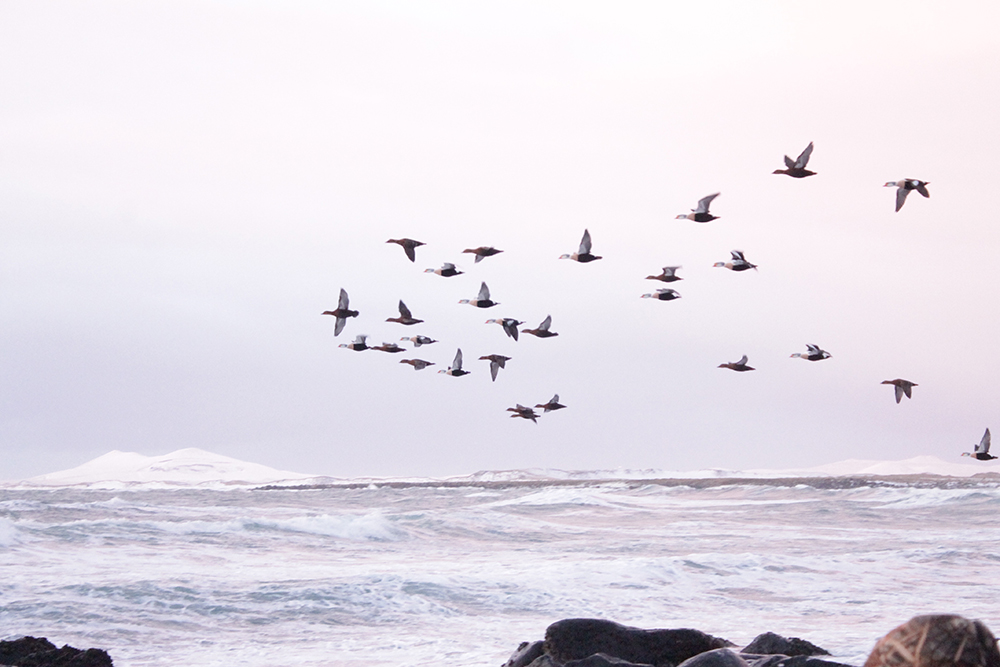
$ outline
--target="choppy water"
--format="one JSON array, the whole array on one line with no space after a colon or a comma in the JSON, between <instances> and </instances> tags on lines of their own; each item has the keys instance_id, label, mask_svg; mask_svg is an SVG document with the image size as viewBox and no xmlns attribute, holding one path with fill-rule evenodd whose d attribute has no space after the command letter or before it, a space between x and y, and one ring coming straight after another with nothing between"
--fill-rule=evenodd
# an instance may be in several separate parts
<instances>
[{"instance_id":1,"label":"choppy water","mask_svg":"<svg viewBox=\"0 0 1000 667\"><path fill-rule=\"evenodd\" d=\"M705 487L636 482L434 487L327 488L306 490L36 491L0 489L0 637L9 639L29 634L80 647L106 647L119 667L158 665L430 665L445 657L449 664L498 666L521 641L540 639L547 624L566 617L601 617L640 627L694 627L742 645L764 630L802 637L827 648L843 661L860 665L878 636L917 613L953 612L984 620L995 631L1000 630L1000 482L944 481L832 488L758 480Z\"/></svg>"}]
</instances>

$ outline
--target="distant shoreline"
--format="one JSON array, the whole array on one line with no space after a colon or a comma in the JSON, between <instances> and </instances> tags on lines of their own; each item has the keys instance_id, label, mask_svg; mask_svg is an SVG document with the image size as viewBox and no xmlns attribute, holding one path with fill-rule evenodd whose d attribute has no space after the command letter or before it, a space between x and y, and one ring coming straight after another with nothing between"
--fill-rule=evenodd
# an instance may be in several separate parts
<instances>
[{"instance_id":1,"label":"distant shoreline","mask_svg":"<svg viewBox=\"0 0 1000 667\"><path fill-rule=\"evenodd\" d=\"M347 489L384 488L404 489L409 488L483 488L492 489L591 486L614 484L632 488L650 485L703 489L730 486L770 486L785 487L806 486L822 489L844 489L868 487L889 488L903 486L914 488L947 488L952 489L994 487L1000 485L1000 473L985 472L968 477L953 477L929 474L761 478L757 477L737 478L661 478L639 479L628 478L582 479L509 480L486 481L468 480L414 481L394 480L291 485L272 484L254 487L254 491Z\"/></svg>"}]
</instances>

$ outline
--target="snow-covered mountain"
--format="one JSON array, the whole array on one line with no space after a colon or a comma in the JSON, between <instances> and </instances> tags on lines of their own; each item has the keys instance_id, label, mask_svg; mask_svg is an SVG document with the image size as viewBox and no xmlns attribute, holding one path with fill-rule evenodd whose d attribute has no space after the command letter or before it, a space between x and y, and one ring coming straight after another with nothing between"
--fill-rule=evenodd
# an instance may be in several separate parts
<instances>
[{"instance_id":1,"label":"snow-covered mountain","mask_svg":"<svg viewBox=\"0 0 1000 667\"><path fill-rule=\"evenodd\" d=\"M72 469L40 475L15 484L19 486L48 487L82 486L98 488L116 488L140 485L146 487L225 486L253 486L281 481L312 480L315 476L279 470L194 448L185 448L159 457L115 450Z\"/></svg>"},{"instance_id":2,"label":"snow-covered mountain","mask_svg":"<svg viewBox=\"0 0 1000 667\"><path fill-rule=\"evenodd\" d=\"M631 469L576 471L549 469L532 469L497 471L482 471L474 474L444 478L381 478L371 477L347 479L283 471L194 448L187 448L159 456L147 456L132 452L113 451L75 468L3 485L22 487L152 488L211 487L227 488L276 484L285 485L355 483L423 482L476 483L512 481L647 479L762 478L815 477L869 475L910 475L925 474L960 477L989 473L1000 477L1000 460L985 462L964 459L953 463L931 456L920 456L900 461L848 460L806 469L774 470L721 470L675 471L651 469Z\"/></svg>"}]
</instances>

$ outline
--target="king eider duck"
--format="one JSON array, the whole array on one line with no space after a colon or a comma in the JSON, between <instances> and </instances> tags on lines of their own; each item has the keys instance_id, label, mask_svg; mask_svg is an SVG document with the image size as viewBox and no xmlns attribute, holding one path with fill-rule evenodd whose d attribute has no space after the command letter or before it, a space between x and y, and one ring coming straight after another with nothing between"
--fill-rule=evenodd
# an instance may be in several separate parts
<instances>
[{"instance_id":1,"label":"king eider duck","mask_svg":"<svg viewBox=\"0 0 1000 667\"><path fill-rule=\"evenodd\" d=\"M911 398L911 392L913 387L918 386L916 383L903 379L896 379L883 381L880 383L882 384L894 385L895 393L895 399L897 404L901 403L901 399L904 395L908 398Z\"/></svg>"},{"instance_id":2,"label":"king eider duck","mask_svg":"<svg viewBox=\"0 0 1000 667\"><path fill-rule=\"evenodd\" d=\"M386 319L387 322L396 322L405 325L412 325L422 323L424 320L417 319L412 316L411 312L401 299L398 304L398 308L400 315L399 317L391 317Z\"/></svg>"},{"instance_id":3,"label":"king eider duck","mask_svg":"<svg viewBox=\"0 0 1000 667\"><path fill-rule=\"evenodd\" d=\"M515 408L507 408L506 410L515 414L510 415L511 418L518 417L528 419L537 424L537 415L532 408L525 407L517 403Z\"/></svg>"},{"instance_id":4,"label":"king eider duck","mask_svg":"<svg viewBox=\"0 0 1000 667\"><path fill-rule=\"evenodd\" d=\"M444 277L451 277L464 274L464 272L457 270L456 266L452 263L445 262L440 269L427 268L424 272L427 273L432 273Z\"/></svg>"},{"instance_id":5,"label":"king eider duck","mask_svg":"<svg viewBox=\"0 0 1000 667\"><path fill-rule=\"evenodd\" d=\"M324 311L321 315L330 315L335 317L334 336L338 336L342 331L346 323L346 318L353 317L358 317L359 311L349 309L349 297L345 290L341 287L340 291L338 305L337 309L330 311Z\"/></svg>"},{"instance_id":6,"label":"king eider duck","mask_svg":"<svg viewBox=\"0 0 1000 667\"><path fill-rule=\"evenodd\" d=\"M373 346L369 349L381 351L389 353L398 353L404 351L404 348L400 347L395 343L389 343L383 342L383 344L378 346Z\"/></svg>"},{"instance_id":7,"label":"king eider duck","mask_svg":"<svg viewBox=\"0 0 1000 667\"><path fill-rule=\"evenodd\" d=\"M439 370L438 374L447 374L451 376L458 377L469 374L469 372L462 369L462 352L459 347L451 366L447 369Z\"/></svg>"},{"instance_id":8,"label":"king eider duck","mask_svg":"<svg viewBox=\"0 0 1000 667\"><path fill-rule=\"evenodd\" d=\"M794 162L788 156L784 156L784 161L787 168L783 170L775 170L772 174L783 174L788 175L794 178L803 178L817 174L805 168L807 165L813 149L813 144L811 141L809 144L798 157Z\"/></svg>"},{"instance_id":9,"label":"king eider duck","mask_svg":"<svg viewBox=\"0 0 1000 667\"><path fill-rule=\"evenodd\" d=\"M504 252L491 246L481 246L473 249L466 249L461 252L466 253L471 253L475 255L474 263L479 263L483 258L492 256Z\"/></svg>"},{"instance_id":10,"label":"king eider duck","mask_svg":"<svg viewBox=\"0 0 1000 667\"><path fill-rule=\"evenodd\" d=\"M500 304L491 300L490 296L490 292L485 282L482 282L477 299L463 299L458 302L461 304L468 304L480 308L487 308Z\"/></svg>"},{"instance_id":11,"label":"king eider duck","mask_svg":"<svg viewBox=\"0 0 1000 667\"><path fill-rule=\"evenodd\" d=\"M490 362L490 370L492 381L495 381L499 369L505 368L505 362L512 358L497 354L492 354L479 357L479 360L486 360Z\"/></svg>"},{"instance_id":12,"label":"king eider duck","mask_svg":"<svg viewBox=\"0 0 1000 667\"><path fill-rule=\"evenodd\" d=\"M402 337L399 341L409 341L413 343L415 347L419 347L422 345L435 343L439 342L426 336L421 335L417 335L412 337Z\"/></svg>"},{"instance_id":13,"label":"king eider duck","mask_svg":"<svg viewBox=\"0 0 1000 667\"><path fill-rule=\"evenodd\" d=\"M758 266L747 261L744 256L743 251L739 250L732 250L731 252L732 262L717 262L712 266L726 268L738 272L752 269L756 270Z\"/></svg>"},{"instance_id":14,"label":"king eider duck","mask_svg":"<svg viewBox=\"0 0 1000 667\"><path fill-rule=\"evenodd\" d=\"M400 245L411 262L415 262L415 249L420 246L425 245L425 243L407 238L403 238L401 239L390 239L385 242L388 243L394 243Z\"/></svg>"},{"instance_id":15,"label":"king eider duck","mask_svg":"<svg viewBox=\"0 0 1000 667\"><path fill-rule=\"evenodd\" d=\"M910 191L915 190L925 198L929 198L929 192L926 187L930 183L915 179L904 179L896 181L891 181L884 184L884 187L897 187L895 212L898 212L904 204Z\"/></svg>"},{"instance_id":16,"label":"king eider duck","mask_svg":"<svg viewBox=\"0 0 1000 667\"><path fill-rule=\"evenodd\" d=\"M586 263L601 259L602 257L591 254L592 244L591 238L589 230L585 229L577 253L560 255L560 259L568 259L582 263Z\"/></svg>"},{"instance_id":17,"label":"king eider duck","mask_svg":"<svg viewBox=\"0 0 1000 667\"><path fill-rule=\"evenodd\" d=\"M403 364L408 364L412 366L415 370L422 370L426 368L431 365L435 365L434 362L430 362L425 360L419 359L404 359L399 362Z\"/></svg>"},{"instance_id":18,"label":"king eider duck","mask_svg":"<svg viewBox=\"0 0 1000 667\"><path fill-rule=\"evenodd\" d=\"M356 337L354 342L347 344L340 344L339 347L349 349L355 351L363 351L369 348L366 343L367 335L359 334Z\"/></svg>"},{"instance_id":19,"label":"king eider duck","mask_svg":"<svg viewBox=\"0 0 1000 667\"><path fill-rule=\"evenodd\" d=\"M716 216L709 213L709 207L712 201L722 193L715 193L702 198L698 203L696 208L690 213L677 215L675 219L687 219L701 223L705 223L719 218L721 216Z\"/></svg>"},{"instance_id":20,"label":"king eider duck","mask_svg":"<svg viewBox=\"0 0 1000 667\"><path fill-rule=\"evenodd\" d=\"M740 360L736 362L724 363L719 365L718 368L725 368L740 372L752 371L757 369L747 366L748 359L747 355L743 355Z\"/></svg>"},{"instance_id":21,"label":"king eider duck","mask_svg":"<svg viewBox=\"0 0 1000 667\"><path fill-rule=\"evenodd\" d=\"M664 288L662 289L657 289L655 293L642 294L640 298L650 298L665 301L675 300L682 297L676 290L669 288Z\"/></svg>"},{"instance_id":22,"label":"king eider duck","mask_svg":"<svg viewBox=\"0 0 1000 667\"><path fill-rule=\"evenodd\" d=\"M804 354L800 353L794 353L789 356L792 358L802 358L811 361L816 361L828 359L832 356L829 352L822 350L819 346L812 344L807 344L808 352Z\"/></svg>"},{"instance_id":23,"label":"king eider duck","mask_svg":"<svg viewBox=\"0 0 1000 667\"><path fill-rule=\"evenodd\" d=\"M683 268L680 266L671 266L669 267L663 267L661 274L657 275L650 275L645 278L647 279L658 280L667 283L678 281L684 279L676 275L676 270Z\"/></svg>"},{"instance_id":24,"label":"king eider duck","mask_svg":"<svg viewBox=\"0 0 1000 667\"><path fill-rule=\"evenodd\" d=\"M523 329L521 333L527 333L540 338L545 338L557 336L560 334L550 331L552 320L551 315L547 315L545 319L534 329Z\"/></svg>"},{"instance_id":25,"label":"king eider duck","mask_svg":"<svg viewBox=\"0 0 1000 667\"><path fill-rule=\"evenodd\" d=\"M543 409L543 411L547 413L547 412L565 408L566 406L559 403L559 395L555 394L552 399L548 402L544 404L537 404L533 407Z\"/></svg>"},{"instance_id":26,"label":"king eider duck","mask_svg":"<svg viewBox=\"0 0 1000 667\"><path fill-rule=\"evenodd\" d=\"M987 428L979 444L975 446L974 453L963 452L960 456L969 456L981 461L986 461L998 458L989 454L989 451L991 443L991 435L989 429Z\"/></svg>"},{"instance_id":27,"label":"king eider duck","mask_svg":"<svg viewBox=\"0 0 1000 667\"><path fill-rule=\"evenodd\" d=\"M517 341L519 336L518 327L525 323L512 318L497 318L495 319L490 319L486 321L487 324L492 323L500 324L504 332L510 337Z\"/></svg>"}]
</instances>

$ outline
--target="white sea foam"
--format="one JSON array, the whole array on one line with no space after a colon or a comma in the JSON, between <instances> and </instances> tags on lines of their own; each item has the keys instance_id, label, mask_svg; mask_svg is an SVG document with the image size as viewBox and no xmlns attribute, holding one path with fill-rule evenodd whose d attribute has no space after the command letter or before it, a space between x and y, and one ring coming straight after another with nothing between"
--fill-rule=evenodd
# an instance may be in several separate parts
<instances>
[{"instance_id":1,"label":"white sea foam","mask_svg":"<svg viewBox=\"0 0 1000 667\"><path fill-rule=\"evenodd\" d=\"M109 648L116 665L321 665L333 663L373 667L451 663L475 666L500 664L521 641L542 638L547 625L563 617L598 616L641 627L696 627L743 645L764 630L805 638L832 651L838 660L859 665L878 636L917 613L956 612L1000 628L1000 603L985 582L1000 579L999 529L1000 483L996 479L929 476L847 480L821 475L804 479L707 478L660 482L619 479L610 483L566 478L512 485L511 480L465 484L334 486L305 490L209 490L195 485L110 491L72 486L0 489L0 572L17 574L0 578L6 633L48 636L58 643Z\"/></svg>"}]
</instances>

